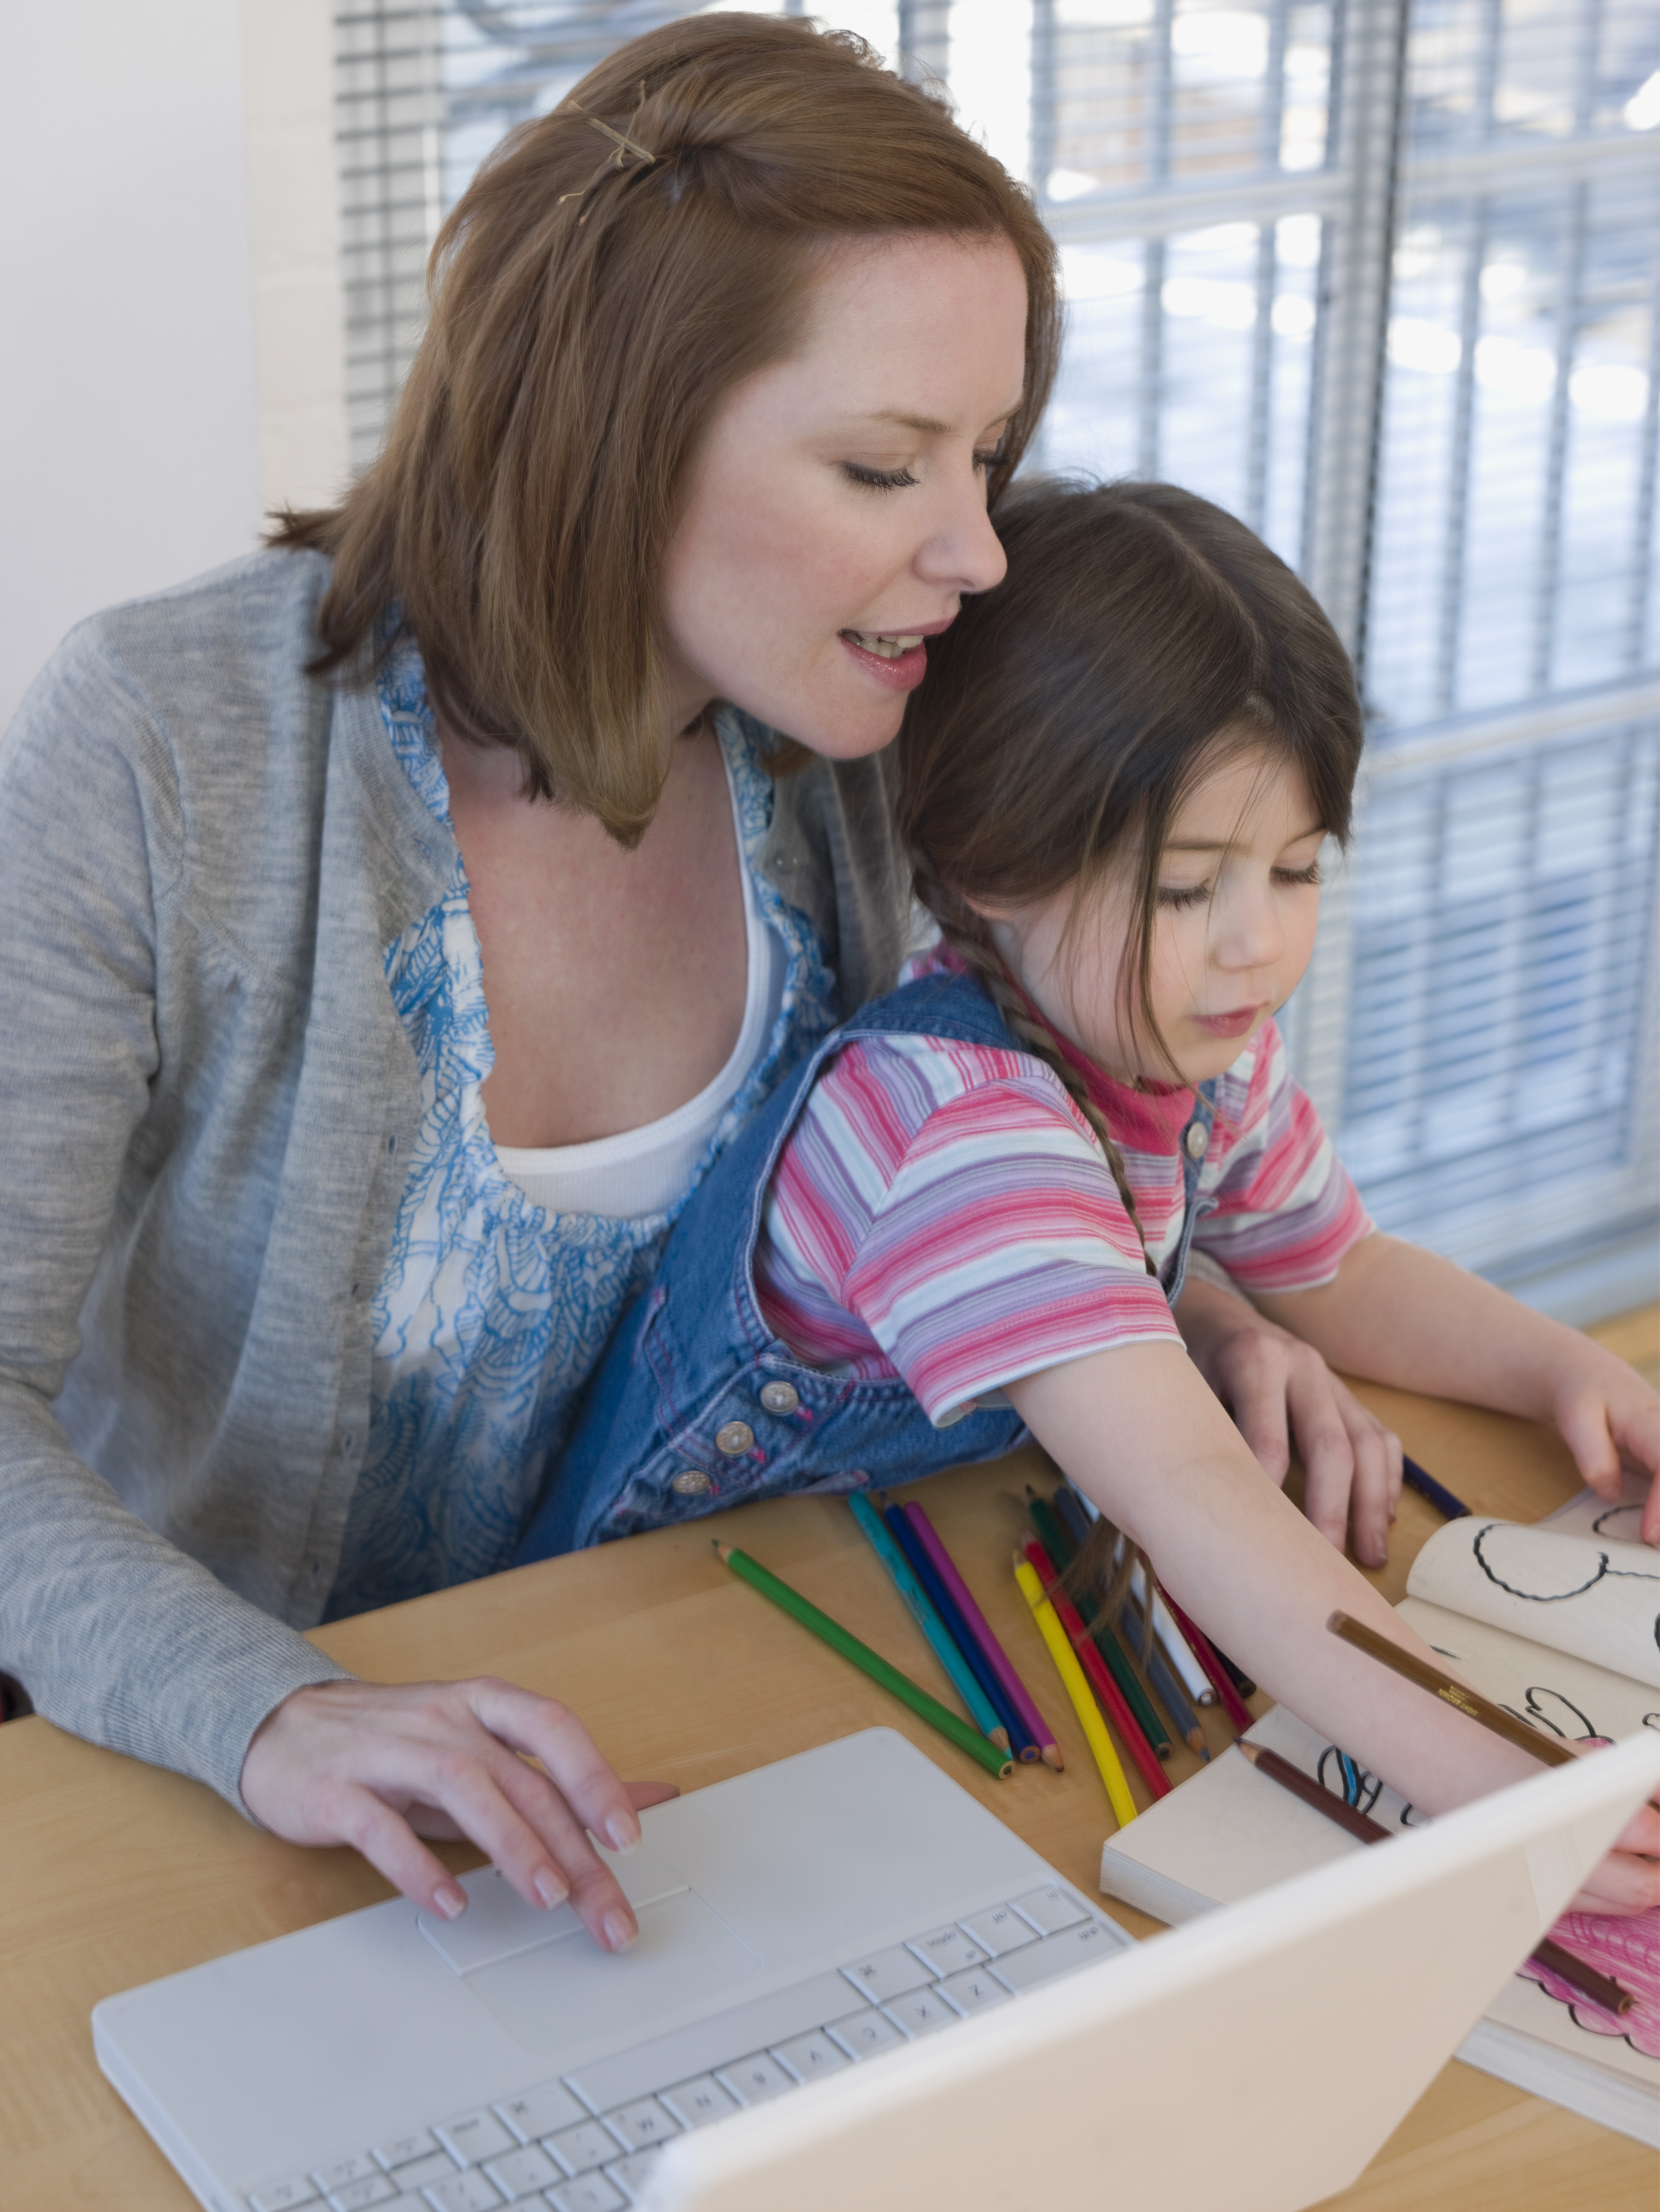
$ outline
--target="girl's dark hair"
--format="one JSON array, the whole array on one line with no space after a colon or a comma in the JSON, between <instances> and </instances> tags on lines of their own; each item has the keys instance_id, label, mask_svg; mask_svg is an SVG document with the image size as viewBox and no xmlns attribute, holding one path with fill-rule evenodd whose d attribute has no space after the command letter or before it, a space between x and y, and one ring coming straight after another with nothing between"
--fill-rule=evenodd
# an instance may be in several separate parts
<instances>
[{"instance_id":1,"label":"girl's dark hair","mask_svg":"<svg viewBox=\"0 0 1660 2212\"><path fill-rule=\"evenodd\" d=\"M993 998L1020 1042L1054 1069L1096 1133L1139 1235L1134 1194L1111 1129L1006 971L973 903L1019 906L1073 886L1075 927L1110 868L1133 870L1133 918L1118 988L1121 1018L1178 1074L1147 1005L1161 854L1173 817L1194 787L1232 751L1256 749L1299 770L1319 824L1346 842L1364 729L1351 664L1328 619L1293 573L1239 521L1197 495L1168 484L1128 482L1104 484L1034 478L1013 485L995 512L1009 568L1000 585L965 602L953 626L929 645L927 680L911 697L898 742L897 814L919 899ZM1110 1555L1110 1535L1091 1544L1090 1569Z\"/></svg>"},{"instance_id":2,"label":"girl's dark hair","mask_svg":"<svg viewBox=\"0 0 1660 2212\"><path fill-rule=\"evenodd\" d=\"M443 223L429 262L430 319L379 458L335 510L280 516L272 543L326 551L334 570L318 616L323 650L313 670L362 669L380 615L395 601L422 650L432 700L459 733L518 748L527 791L593 812L625 845L643 833L660 794L663 680L657 585L704 433L733 386L790 351L804 329L816 272L837 245L919 235L1012 243L1027 278L1025 393L989 479L993 498L1013 473L1052 386L1061 341L1057 253L1027 191L932 98L887 70L860 39L808 22L732 13L681 19L640 36L600 63L556 109L508 134Z\"/></svg>"}]
</instances>

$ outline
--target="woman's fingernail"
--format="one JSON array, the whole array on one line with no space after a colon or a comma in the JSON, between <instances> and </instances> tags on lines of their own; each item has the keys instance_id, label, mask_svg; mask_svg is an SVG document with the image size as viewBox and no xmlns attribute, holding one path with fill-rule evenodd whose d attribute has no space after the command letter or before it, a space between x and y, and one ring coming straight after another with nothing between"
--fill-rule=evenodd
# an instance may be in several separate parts
<instances>
[{"instance_id":1,"label":"woman's fingernail","mask_svg":"<svg viewBox=\"0 0 1660 2212\"><path fill-rule=\"evenodd\" d=\"M569 1894L568 1889L549 1869L538 1869L533 1878L533 1887L543 1907L550 1910L564 1903Z\"/></svg>"},{"instance_id":2,"label":"woman's fingernail","mask_svg":"<svg viewBox=\"0 0 1660 2212\"><path fill-rule=\"evenodd\" d=\"M636 1849L642 1839L640 1825L636 1817L619 1813L612 1814L606 1823L606 1836L611 1847L620 1853L628 1853Z\"/></svg>"},{"instance_id":3,"label":"woman's fingernail","mask_svg":"<svg viewBox=\"0 0 1660 2212\"><path fill-rule=\"evenodd\" d=\"M632 1944L637 1934L637 1929L630 1916L623 1910L614 1909L605 1916L603 1925L608 1946L614 1952L623 1951Z\"/></svg>"},{"instance_id":4,"label":"woman's fingernail","mask_svg":"<svg viewBox=\"0 0 1660 2212\"><path fill-rule=\"evenodd\" d=\"M434 1904L447 1920L453 1922L465 1911L467 1904L466 1895L459 1884L453 1881L445 1881L434 1893Z\"/></svg>"}]
</instances>

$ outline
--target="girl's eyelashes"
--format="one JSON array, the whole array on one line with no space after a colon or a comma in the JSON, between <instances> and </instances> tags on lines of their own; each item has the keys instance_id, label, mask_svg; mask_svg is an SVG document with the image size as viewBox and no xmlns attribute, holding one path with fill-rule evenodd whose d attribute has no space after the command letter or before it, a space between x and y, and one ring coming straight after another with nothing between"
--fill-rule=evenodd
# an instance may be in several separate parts
<instances>
[{"instance_id":1,"label":"girl's eyelashes","mask_svg":"<svg viewBox=\"0 0 1660 2212\"><path fill-rule=\"evenodd\" d=\"M1317 860L1301 870L1277 869L1274 872L1277 880L1282 883L1301 886L1317 887L1322 882L1320 865Z\"/></svg>"},{"instance_id":2,"label":"girl's eyelashes","mask_svg":"<svg viewBox=\"0 0 1660 2212\"><path fill-rule=\"evenodd\" d=\"M864 488L885 491L914 486L919 480L906 467L893 471L882 471L851 462L845 462L842 464L844 474L850 481Z\"/></svg>"},{"instance_id":3,"label":"girl's eyelashes","mask_svg":"<svg viewBox=\"0 0 1660 2212\"><path fill-rule=\"evenodd\" d=\"M1160 907L1177 910L1190 908L1211 898L1213 886L1207 881L1195 885L1182 887L1158 886L1158 901Z\"/></svg>"}]
</instances>

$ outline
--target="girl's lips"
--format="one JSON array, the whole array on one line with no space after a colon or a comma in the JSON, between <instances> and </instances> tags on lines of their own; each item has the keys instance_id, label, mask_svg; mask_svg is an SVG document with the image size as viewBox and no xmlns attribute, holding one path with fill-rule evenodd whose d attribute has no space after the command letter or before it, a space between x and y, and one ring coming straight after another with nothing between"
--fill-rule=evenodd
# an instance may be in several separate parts
<instances>
[{"instance_id":1,"label":"girl's lips","mask_svg":"<svg viewBox=\"0 0 1660 2212\"><path fill-rule=\"evenodd\" d=\"M1213 1036L1228 1038L1242 1036L1249 1030L1265 1010L1268 1002L1262 1003L1220 1015L1193 1017L1197 1025Z\"/></svg>"},{"instance_id":2,"label":"girl's lips","mask_svg":"<svg viewBox=\"0 0 1660 2212\"><path fill-rule=\"evenodd\" d=\"M927 672L926 643L920 643L891 659L867 651L843 631L838 639L857 664L892 691L907 692L919 685Z\"/></svg>"}]
</instances>

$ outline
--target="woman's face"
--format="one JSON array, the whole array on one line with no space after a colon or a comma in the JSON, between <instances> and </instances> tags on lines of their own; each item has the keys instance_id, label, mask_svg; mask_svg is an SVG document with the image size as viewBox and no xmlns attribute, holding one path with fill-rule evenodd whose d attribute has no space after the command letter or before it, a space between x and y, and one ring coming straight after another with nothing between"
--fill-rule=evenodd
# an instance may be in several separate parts
<instances>
[{"instance_id":1,"label":"woman's face","mask_svg":"<svg viewBox=\"0 0 1660 2212\"><path fill-rule=\"evenodd\" d=\"M663 610L676 728L684 726L712 697L726 698L822 755L850 759L879 750L897 735L906 696L925 676L925 639L949 626L963 595L996 584L1006 565L986 513L987 471L1022 392L1026 300L1025 273L1006 238L969 241L915 234L836 250L817 276L802 345L733 389L715 416L695 468L689 502L666 557Z\"/></svg>"}]
</instances>

